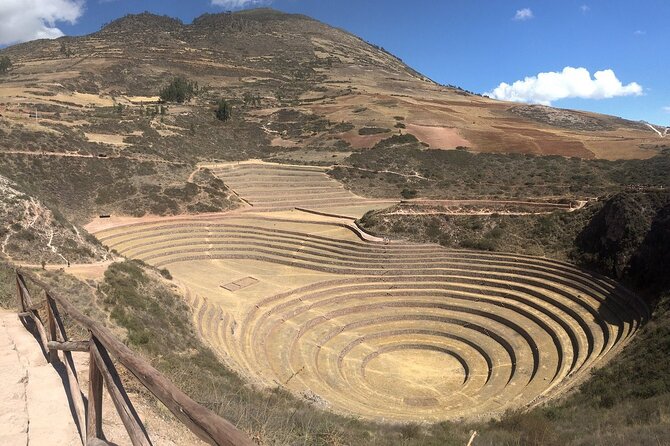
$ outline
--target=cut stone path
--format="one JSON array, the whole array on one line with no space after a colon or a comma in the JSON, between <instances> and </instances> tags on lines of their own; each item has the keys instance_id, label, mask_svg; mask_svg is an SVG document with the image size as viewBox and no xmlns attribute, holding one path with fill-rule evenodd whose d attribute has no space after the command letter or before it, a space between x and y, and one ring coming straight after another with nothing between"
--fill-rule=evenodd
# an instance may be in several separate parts
<instances>
[{"instance_id":1,"label":"cut stone path","mask_svg":"<svg viewBox=\"0 0 670 446\"><path fill-rule=\"evenodd\" d=\"M81 446L81 440L68 401L65 385L56 369L46 361L37 341L21 322L16 313L6 310L0 310L0 446ZM129 394L131 399L155 446L204 445L185 426L167 417L134 394ZM103 430L110 443L117 446L131 446L132 444L107 392L103 392ZM88 384L88 353L73 353L80 387L87 390Z\"/></svg>"},{"instance_id":2,"label":"cut stone path","mask_svg":"<svg viewBox=\"0 0 670 446\"><path fill-rule=\"evenodd\" d=\"M6 446L45 445L81 445L81 441L68 404L68 400L61 378L56 370L47 362L34 337L22 324L16 313L1 310L0 315L0 445Z\"/></svg>"}]
</instances>

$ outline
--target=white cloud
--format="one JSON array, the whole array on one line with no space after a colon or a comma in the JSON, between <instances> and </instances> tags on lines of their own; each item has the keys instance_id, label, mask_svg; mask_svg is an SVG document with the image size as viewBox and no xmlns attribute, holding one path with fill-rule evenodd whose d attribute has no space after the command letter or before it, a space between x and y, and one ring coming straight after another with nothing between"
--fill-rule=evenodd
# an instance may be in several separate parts
<instances>
[{"instance_id":1,"label":"white cloud","mask_svg":"<svg viewBox=\"0 0 670 446\"><path fill-rule=\"evenodd\" d=\"M646 31L642 30L637 30L632 33L636 36L639 36L646 35Z\"/></svg>"},{"instance_id":2,"label":"white cloud","mask_svg":"<svg viewBox=\"0 0 670 446\"><path fill-rule=\"evenodd\" d=\"M517 10L515 15L513 19L519 21L525 21L534 18L534 14L530 8L522 8L524 9Z\"/></svg>"},{"instance_id":3,"label":"white cloud","mask_svg":"<svg viewBox=\"0 0 670 446\"><path fill-rule=\"evenodd\" d=\"M249 7L265 5L270 4L273 0L211 0L211 5L223 7L229 9L241 9Z\"/></svg>"},{"instance_id":4,"label":"white cloud","mask_svg":"<svg viewBox=\"0 0 670 446\"><path fill-rule=\"evenodd\" d=\"M0 45L9 44L44 38L51 39L62 36L63 32L56 26L57 22L64 22L75 23L83 13L85 0L0 0Z\"/></svg>"},{"instance_id":5,"label":"white cloud","mask_svg":"<svg viewBox=\"0 0 670 446\"><path fill-rule=\"evenodd\" d=\"M664 108L663 106L663 111L667 112L665 113L670 113L670 106L665 106Z\"/></svg>"},{"instance_id":6,"label":"white cloud","mask_svg":"<svg viewBox=\"0 0 670 446\"><path fill-rule=\"evenodd\" d=\"M589 5L584 4L580 6L580 11L584 14L588 13L591 9Z\"/></svg>"},{"instance_id":7,"label":"white cloud","mask_svg":"<svg viewBox=\"0 0 670 446\"><path fill-rule=\"evenodd\" d=\"M495 99L551 105L552 101L569 98L600 99L611 98L619 96L638 95L643 94L643 87L634 81L624 86L616 76L613 70L609 69L598 71L592 77L588 70L584 68L565 67L561 72L546 72L517 81L512 84L502 83L487 95Z\"/></svg>"}]
</instances>

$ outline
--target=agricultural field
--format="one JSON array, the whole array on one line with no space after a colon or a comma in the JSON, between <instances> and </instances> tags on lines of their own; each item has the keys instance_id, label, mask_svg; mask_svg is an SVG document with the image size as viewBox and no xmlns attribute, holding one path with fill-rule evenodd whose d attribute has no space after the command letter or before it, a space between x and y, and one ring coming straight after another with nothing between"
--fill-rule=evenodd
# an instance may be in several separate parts
<instances>
[{"instance_id":1,"label":"agricultural field","mask_svg":"<svg viewBox=\"0 0 670 446\"><path fill-rule=\"evenodd\" d=\"M403 242L374 237L362 232L346 214L359 214L367 201L350 193L326 176L321 168L252 163L206 167L224 180L248 207L223 214L95 221L87 228L104 244L123 255L167 271L183 286L199 333L229 366L262 388L282 387L322 408L377 421L431 422L464 418L483 419L513 409L537 405L568 390L624 346L649 315L646 305L618 283L563 262L523 255L447 249L437 245ZM332 195L330 200L315 199L305 184ZM368 210L379 204L371 200Z\"/></svg>"},{"instance_id":2,"label":"agricultural field","mask_svg":"<svg viewBox=\"0 0 670 446\"><path fill-rule=\"evenodd\" d=\"M204 165L200 168L206 168L224 180L248 206L252 210L267 211L290 210L296 208L340 215L357 217L372 209L383 208L396 203L398 200L373 200L358 196L343 187L342 184L326 175L328 167L284 165L251 160L253 161L223 164Z\"/></svg>"}]
</instances>

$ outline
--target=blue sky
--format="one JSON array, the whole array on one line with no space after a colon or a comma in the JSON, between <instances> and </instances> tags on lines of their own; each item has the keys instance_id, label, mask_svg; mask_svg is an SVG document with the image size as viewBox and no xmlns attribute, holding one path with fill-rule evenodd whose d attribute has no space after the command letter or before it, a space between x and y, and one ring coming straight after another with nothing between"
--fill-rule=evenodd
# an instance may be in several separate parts
<instances>
[{"instance_id":1,"label":"blue sky","mask_svg":"<svg viewBox=\"0 0 670 446\"><path fill-rule=\"evenodd\" d=\"M560 107L590 110L665 125L670 125L670 60L667 56L670 39L670 0L625 0L413 0L266 0L29 0L38 10L34 12L43 23L38 37L54 37L61 32L72 36L97 31L101 25L127 13L147 11L178 17L187 23L202 13L253 6L264 5L288 12L302 13L347 30L383 47L400 57L411 66L440 83L457 85L476 92L493 94L501 98L547 103ZM27 0L2 0L0 7L0 44L13 38L13 30L7 26L6 16L25 13ZM14 41L31 38L17 35ZM586 70L564 70L567 66ZM24 34L29 27L24 25L20 27ZM216 6L216 1L230 6ZM12 2L20 6L12 10Z\"/></svg>"}]
</instances>

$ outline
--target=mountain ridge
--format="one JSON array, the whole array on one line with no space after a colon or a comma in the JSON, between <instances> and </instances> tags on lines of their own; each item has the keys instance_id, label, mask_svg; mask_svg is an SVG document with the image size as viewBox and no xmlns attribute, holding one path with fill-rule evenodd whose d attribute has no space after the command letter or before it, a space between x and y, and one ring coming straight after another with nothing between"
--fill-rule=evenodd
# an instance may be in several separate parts
<instances>
[{"instance_id":1,"label":"mountain ridge","mask_svg":"<svg viewBox=\"0 0 670 446\"><path fill-rule=\"evenodd\" d=\"M350 33L302 15L288 14L266 8L233 13L203 14L186 25L178 19L147 13L126 15L104 26L100 31L84 36L29 42L0 50L16 63L5 83L17 83L24 88L33 82L21 82L23 75L58 80L57 72L68 72L66 90L108 96L116 102L124 102L119 96L153 96L173 76L179 75L194 79L211 90L205 101L213 101L215 94L239 101L246 94L260 97L262 104L243 117L252 121L287 106L332 121L350 123L355 127L346 132L311 135L285 140L264 130L272 147L316 146L324 149L340 143L356 151L370 147L396 131L410 133L431 147L445 149L466 146L475 151L573 156L584 158L647 158L655 154L654 145L664 142L663 138L644 125L621 118L582 111L540 108L530 105L498 101L468 92L457 87L439 85L384 49ZM374 135L359 132L368 127L386 129ZM559 120L547 118L547 109ZM52 89L40 97L43 101Z\"/></svg>"}]
</instances>

